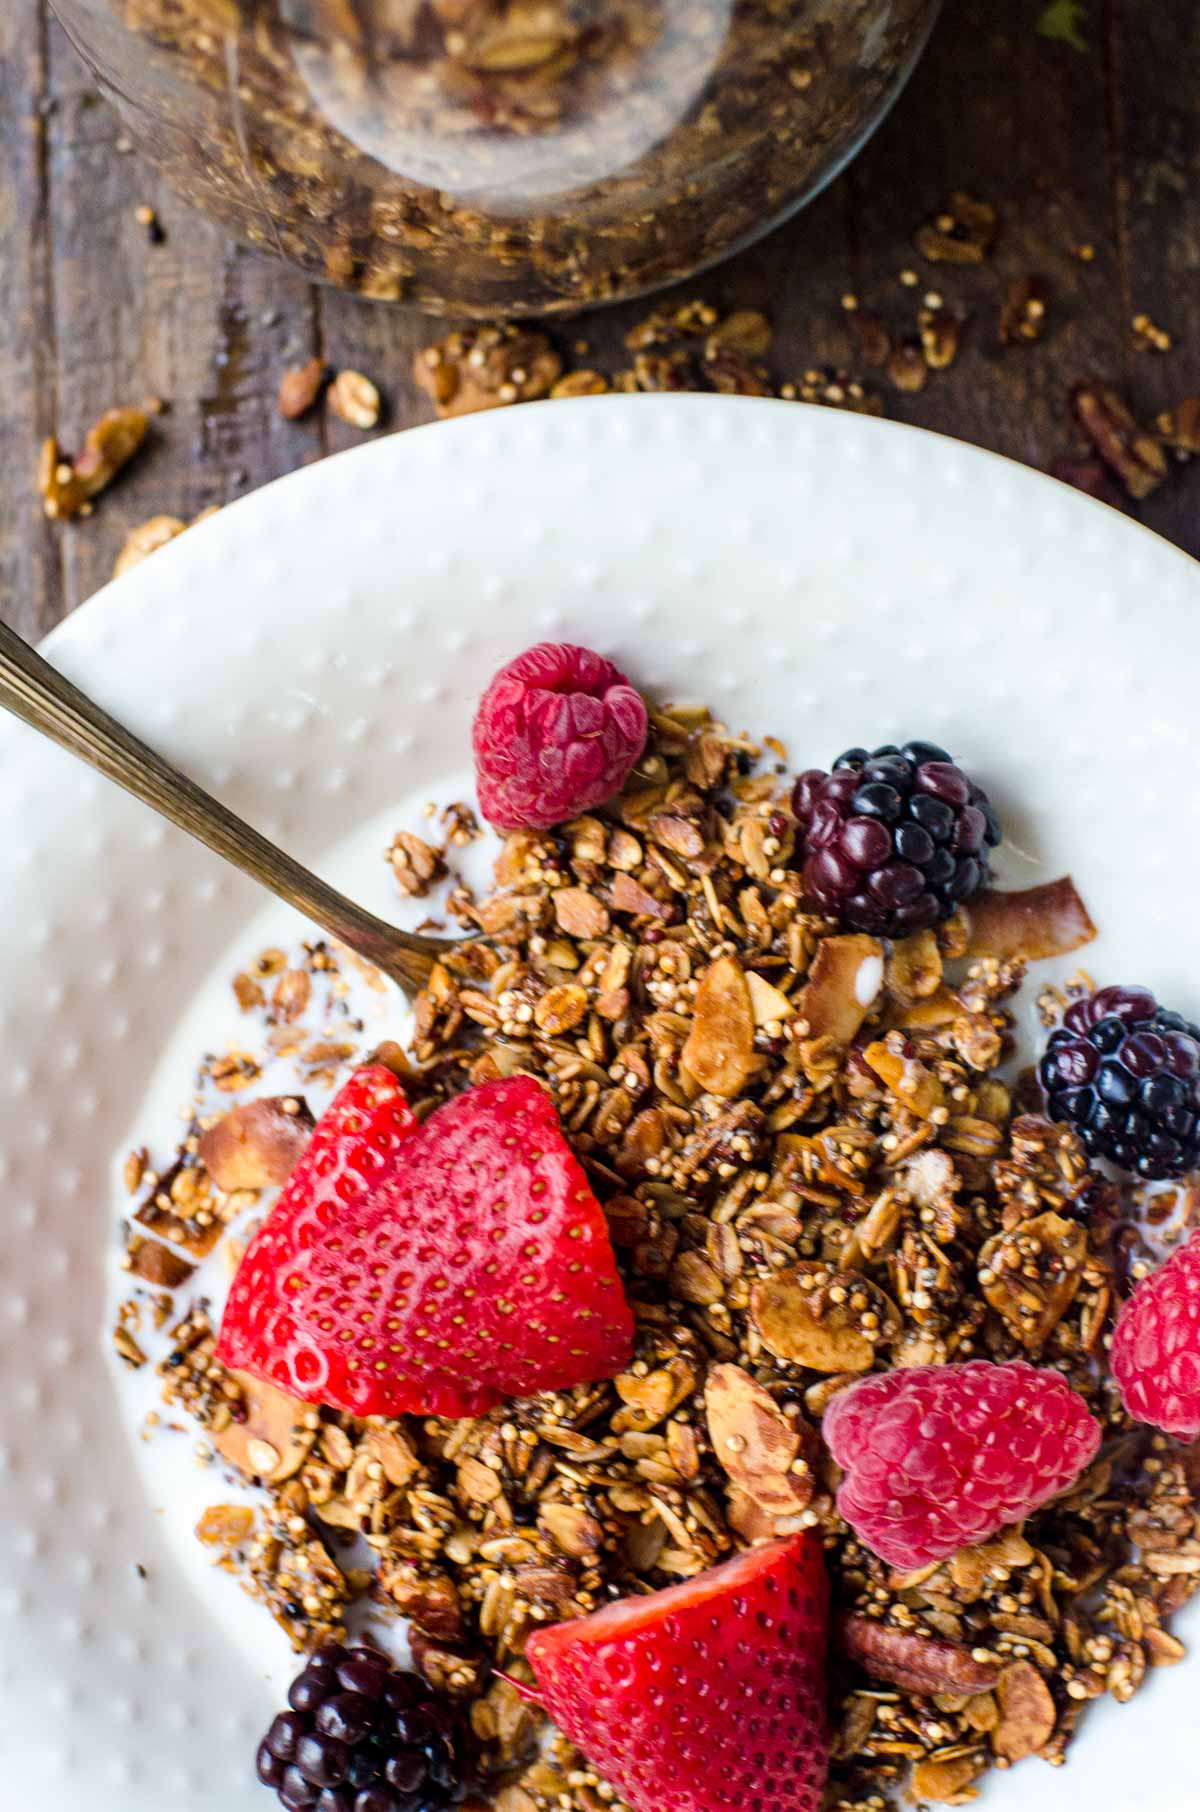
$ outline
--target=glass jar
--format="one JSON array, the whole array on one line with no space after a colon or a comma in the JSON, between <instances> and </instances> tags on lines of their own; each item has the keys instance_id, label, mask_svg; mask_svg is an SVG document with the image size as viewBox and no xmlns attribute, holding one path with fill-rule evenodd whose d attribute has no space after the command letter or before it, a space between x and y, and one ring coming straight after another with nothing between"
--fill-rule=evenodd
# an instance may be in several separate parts
<instances>
[{"instance_id":1,"label":"glass jar","mask_svg":"<svg viewBox=\"0 0 1200 1812\"><path fill-rule=\"evenodd\" d=\"M51 0L56 12L133 135L186 197L242 238L325 280L376 298L409 300L430 311L485 316L564 312L665 286L725 256L796 209L843 165L886 111L921 50L940 0Z\"/></svg>"}]
</instances>

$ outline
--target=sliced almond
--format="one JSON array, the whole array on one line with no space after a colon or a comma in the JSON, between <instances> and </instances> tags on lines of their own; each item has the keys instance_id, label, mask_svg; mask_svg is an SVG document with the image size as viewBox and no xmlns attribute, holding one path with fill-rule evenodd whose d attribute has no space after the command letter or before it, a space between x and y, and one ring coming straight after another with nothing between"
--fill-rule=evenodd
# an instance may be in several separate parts
<instances>
[{"instance_id":1,"label":"sliced almond","mask_svg":"<svg viewBox=\"0 0 1200 1812\"><path fill-rule=\"evenodd\" d=\"M603 1533L601 1526L582 1506L558 1502L542 1502L538 1512L538 1523L564 1553L577 1558L586 1558L597 1553L602 1545Z\"/></svg>"},{"instance_id":2,"label":"sliced almond","mask_svg":"<svg viewBox=\"0 0 1200 1812\"><path fill-rule=\"evenodd\" d=\"M315 1122L304 1101L296 1097L261 1098L235 1107L199 1135L199 1157L218 1187L228 1193L243 1189L255 1190L284 1183L310 1139Z\"/></svg>"},{"instance_id":3,"label":"sliced almond","mask_svg":"<svg viewBox=\"0 0 1200 1812\"><path fill-rule=\"evenodd\" d=\"M693 1025L680 1056L682 1065L706 1091L729 1099L740 1093L758 1066L754 1051L754 1017L746 975L733 957L720 957L701 976L695 997Z\"/></svg>"},{"instance_id":4,"label":"sliced almond","mask_svg":"<svg viewBox=\"0 0 1200 1812\"><path fill-rule=\"evenodd\" d=\"M755 1027L761 1029L770 1025L780 1025L792 1015L793 1009L787 997L757 973L750 970L746 976Z\"/></svg>"},{"instance_id":5,"label":"sliced almond","mask_svg":"<svg viewBox=\"0 0 1200 1812\"><path fill-rule=\"evenodd\" d=\"M722 1363L710 1369L704 1390L708 1429L715 1456L734 1484L772 1516L800 1512L810 1503L814 1488L811 1470L800 1455L807 1426L797 1417L787 1417L768 1391L739 1366Z\"/></svg>"},{"instance_id":6,"label":"sliced almond","mask_svg":"<svg viewBox=\"0 0 1200 1812\"><path fill-rule=\"evenodd\" d=\"M828 1037L841 1047L852 1043L881 990L884 977L883 945L878 940L861 933L821 939L806 982L795 1000L795 1013L807 1022L810 1038Z\"/></svg>"},{"instance_id":7,"label":"sliced almond","mask_svg":"<svg viewBox=\"0 0 1200 1812\"><path fill-rule=\"evenodd\" d=\"M1045 1681L1035 1667L1027 1661L1015 1661L1003 1669L996 1691L1001 1718L990 1738L996 1755L1014 1762L1042 1750L1054 1732L1057 1714L1053 1698Z\"/></svg>"},{"instance_id":8,"label":"sliced almond","mask_svg":"<svg viewBox=\"0 0 1200 1812\"><path fill-rule=\"evenodd\" d=\"M261 1479L264 1484L277 1485L295 1476L312 1450L316 1434L306 1426L310 1406L290 1397L266 1381L241 1371L229 1374L241 1388L241 1403L246 1413L244 1422L232 1421L212 1437L215 1449L248 1478Z\"/></svg>"},{"instance_id":9,"label":"sliced almond","mask_svg":"<svg viewBox=\"0 0 1200 1812\"><path fill-rule=\"evenodd\" d=\"M558 927L569 936L589 940L601 937L609 928L609 913L601 901L585 887L572 886L557 890L553 896L554 908Z\"/></svg>"},{"instance_id":10,"label":"sliced almond","mask_svg":"<svg viewBox=\"0 0 1200 1812\"><path fill-rule=\"evenodd\" d=\"M876 1340L893 1329L897 1315L879 1287L856 1273L839 1273L817 1263L804 1262L757 1281L750 1291L749 1309L752 1322L767 1349L778 1358L825 1373L862 1372L873 1366Z\"/></svg>"},{"instance_id":11,"label":"sliced almond","mask_svg":"<svg viewBox=\"0 0 1200 1812\"><path fill-rule=\"evenodd\" d=\"M405 1438L396 1428L384 1427L371 1429L367 1439L367 1449L370 1459L378 1461L388 1482L398 1488L408 1485L420 1469L418 1456Z\"/></svg>"}]
</instances>

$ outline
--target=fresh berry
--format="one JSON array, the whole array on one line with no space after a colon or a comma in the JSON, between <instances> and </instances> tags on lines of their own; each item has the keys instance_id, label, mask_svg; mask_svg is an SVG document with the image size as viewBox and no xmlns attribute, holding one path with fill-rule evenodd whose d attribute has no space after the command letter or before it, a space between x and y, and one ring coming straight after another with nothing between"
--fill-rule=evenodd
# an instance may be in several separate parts
<instances>
[{"instance_id":1,"label":"fresh berry","mask_svg":"<svg viewBox=\"0 0 1200 1812\"><path fill-rule=\"evenodd\" d=\"M648 1597L629 1598L580 1620L534 1631L526 1648L545 1709L635 1812L741 1812L768 1806L772 1812L818 1812L827 1770L825 1666L828 1596L820 1535L813 1530L795 1538L755 1548L722 1566Z\"/></svg>"},{"instance_id":2,"label":"fresh berry","mask_svg":"<svg viewBox=\"0 0 1200 1812\"><path fill-rule=\"evenodd\" d=\"M390 1071L374 1065L357 1073L335 1100L237 1271L223 1319L216 1353L222 1364L261 1375L302 1400L330 1404L358 1415L478 1415L509 1397L565 1388L620 1372L632 1357L632 1319L616 1270L604 1215L563 1135L549 1094L527 1075L486 1084L448 1102L418 1127Z\"/></svg>"},{"instance_id":3,"label":"fresh berry","mask_svg":"<svg viewBox=\"0 0 1200 1812\"><path fill-rule=\"evenodd\" d=\"M838 1510L865 1545L894 1567L911 1569L937 1562L1021 1519L1074 1482L1096 1452L1102 1431L1082 1400L1057 1373L1020 1361L1004 1364L976 1362L904 1369L865 1378L836 1396L826 1412L821 1432L846 1477L838 1493Z\"/></svg>"},{"instance_id":4,"label":"fresh berry","mask_svg":"<svg viewBox=\"0 0 1200 1812\"><path fill-rule=\"evenodd\" d=\"M471 1785L470 1746L463 1720L453 1705L414 1674L398 1671L376 1649L329 1644L316 1651L288 1691L290 1709L276 1716L256 1755L258 1777L290 1812L438 1812L462 1803Z\"/></svg>"},{"instance_id":5,"label":"fresh berry","mask_svg":"<svg viewBox=\"0 0 1200 1812\"><path fill-rule=\"evenodd\" d=\"M792 804L804 838L804 883L820 910L854 930L897 937L944 922L989 879L988 852L1002 839L997 817L985 793L936 745L915 740L904 745L849 749L835 761L832 772L809 770L795 784Z\"/></svg>"},{"instance_id":6,"label":"fresh berry","mask_svg":"<svg viewBox=\"0 0 1200 1812\"><path fill-rule=\"evenodd\" d=\"M1153 995L1141 987L1106 987L1067 1008L1062 1025L1051 1034L1038 1071L1051 1117L1074 1127L1089 1152L1149 1179L1175 1177L1200 1166L1200 1030L1177 1013L1160 1009Z\"/></svg>"},{"instance_id":7,"label":"fresh berry","mask_svg":"<svg viewBox=\"0 0 1200 1812\"><path fill-rule=\"evenodd\" d=\"M1200 1230L1137 1287L1118 1315L1111 1344L1110 1367L1129 1415L1190 1443L1200 1435Z\"/></svg>"},{"instance_id":8,"label":"fresh berry","mask_svg":"<svg viewBox=\"0 0 1200 1812\"><path fill-rule=\"evenodd\" d=\"M472 733L478 797L484 817L497 829L547 828L570 819L610 799L620 791L646 743L648 716L642 697L618 668L591 650L570 644L540 643L503 667L490 683L478 706Z\"/></svg>"}]
</instances>

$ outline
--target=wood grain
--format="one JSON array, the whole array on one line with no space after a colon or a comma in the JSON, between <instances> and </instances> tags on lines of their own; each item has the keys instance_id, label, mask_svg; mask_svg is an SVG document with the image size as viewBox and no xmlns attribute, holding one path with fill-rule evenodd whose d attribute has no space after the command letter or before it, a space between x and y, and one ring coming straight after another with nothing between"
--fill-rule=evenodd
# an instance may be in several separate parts
<instances>
[{"instance_id":1,"label":"wood grain","mask_svg":"<svg viewBox=\"0 0 1200 1812\"><path fill-rule=\"evenodd\" d=\"M4 292L0 315L0 538L0 580L3 615L27 636L45 633L67 608L59 567L60 544L38 509L33 484L40 441L56 429L56 353L48 253L46 138L47 69L44 24L40 0L10 0L0 11L0 138L4 150L0 182L0 263Z\"/></svg>"},{"instance_id":2,"label":"wood grain","mask_svg":"<svg viewBox=\"0 0 1200 1812\"><path fill-rule=\"evenodd\" d=\"M784 228L677 294L765 308L777 324L775 366L784 377L827 362L860 370L839 301L851 289L905 335L928 288L970 317L959 360L915 398L888 392L888 413L1045 467L1073 446L1067 399L1073 383L1094 374L1117 384L1145 416L1200 387L1200 96L1200 17L1188 0L1091 0L1086 52L1036 35L1037 0L960 0L948 7L927 54L891 117L852 168ZM176 200L125 139L41 0L9 0L0 19L0 255L8 294L1 316L0 559L5 615L29 634L41 633L105 581L127 529L156 512L190 516L365 436L323 412L285 423L274 405L281 370L318 352L334 368L357 368L376 380L388 403L381 433L430 419L429 406L408 375L413 352L444 329L409 312L322 289L234 244ZM147 447L86 522L49 526L38 511L34 480L39 437L55 430L69 451L103 408L153 394L169 404ZM979 270L926 265L914 251L913 232L958 187L994 202L1002 214L995 256ZM1043 277L1049 294L1048 333L1036 346L1001 348L997 315L1009 282L1026 273ZM1200 473L1180 473L1138 512L1153 527L1200 554ZM619 364L622 335L647 309L642 302L583 316L555 330L564 343L586 342L590 361ZM1169 355L1136 350L1130 320L1141 309L1175 336ZM141 203L155 207L167 237L154 245L134 216ZM916 289L900 284L903 269L917 271ZM1085 243L1097 248L1090 264L1076 256Z\"/></svg>"}]
</instances>

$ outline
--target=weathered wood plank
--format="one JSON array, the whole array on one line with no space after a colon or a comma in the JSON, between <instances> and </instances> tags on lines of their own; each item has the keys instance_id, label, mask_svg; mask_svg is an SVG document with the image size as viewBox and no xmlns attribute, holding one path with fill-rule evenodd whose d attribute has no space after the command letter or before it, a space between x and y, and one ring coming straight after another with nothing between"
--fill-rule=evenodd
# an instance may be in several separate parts
<instances>
[{"instance_id":1,"label":"weathered wood plank","mask_svg":"<svg viewBox=\"0 0 1200 1812\"><path fill-rule=\"evenodd\" d=\"M1164 354L1144 350L1133 356L1130 383L1131 400L1147 419L1182 397L1200 392L1200 100L1194 75L1200 68L1200 15L1194 6L1146 6L1143 0L1122 0L1110 8L1108 46L1114 98L1114 131L1119 141L1120 179L1116 196L1120 237L1128 258L1127 334L1132 316L1143 311L1172 336L1172 349ZM1200 555L1200 471L1194 467L1170 480L1140 508L1141 520L1196 555Z\"/></svg>"},{"instance_id":2,"label":"weathered wood plank","mask_svg":"<svg viewBox=\"0 0 1200 1812\"><path fill-rule=\"evenodd\" d=\"M59 546L41 513L35 482L39 441L54 431L56 410L53 309L49 289L47 176L45 158L46 59L41 0L9 0L0 10L0 268L3 277L3 300L0 315L0 614L26 636L37 637L50 628L60 615Z\"/></svg>"},{"instance_id":3,"label":"weathered wood plank","mask_svg":"<svg viewBox=\"0 0 1200 1812\"><path fill-rule=\"evenodd\" d=\"M49 174L54 232L53 278L57 312L57 381L62 439L70 448L103 409L154 394L169 404L144 451L99 502L93 518L59 527L64 569L63 609L72 608L106 580L128 528L161 511L189 519L203 507L224 502L322 453L320 418L287 424L278 417L274 395L283 365L311 356L316 329L312 290L303 278L231 244L221 232L177 200L145 160L130 150L117 114L97 98L88 73L56 26L50 33L49 86L55 104L49 123ZM166 237L154 244L135 217L142 203L155 209Z\"/></svg>"}]
</instances>

